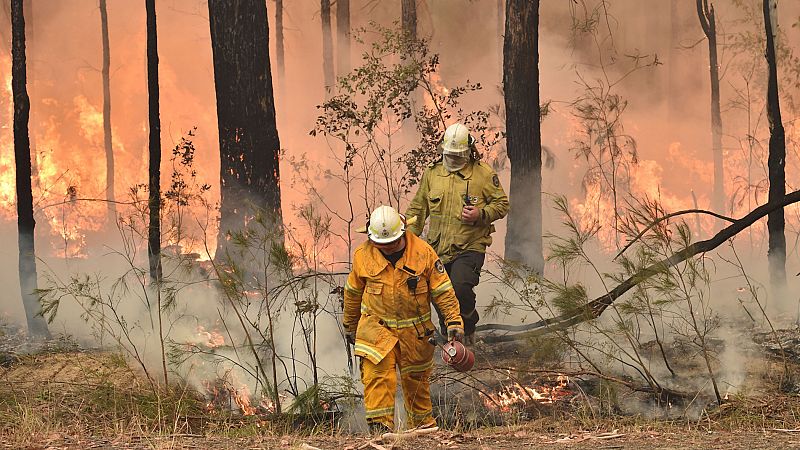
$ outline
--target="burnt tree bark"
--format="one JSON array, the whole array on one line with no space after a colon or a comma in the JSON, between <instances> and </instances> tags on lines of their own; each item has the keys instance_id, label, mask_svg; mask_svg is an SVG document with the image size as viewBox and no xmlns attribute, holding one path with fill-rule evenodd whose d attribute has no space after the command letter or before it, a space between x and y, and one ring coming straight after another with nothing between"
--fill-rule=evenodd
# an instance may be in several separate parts
<instances>
[{"instance_id":1,"label":"burnt tree bark","mask_svg":"<svg viewBox=\"0 0 800 450\"><path fill-rule=\"evenodd\" d=\"M513 203L508 216L508 225L505 243L505 259L523 263L541 274L544 268L542 241L541 196L541 176L542 158L539 93L538 42L539 0L507 0L504 45L503 83L506 117L507 152L511 168L511 176L509 197Z\"/></svg>"},{"instance_id":2,"label":"burnt tree bark","mask_svg":"<svg viewBox=\"0 0 800 450\"><path fill-rule=\"evenodd\" d=\"M31 155L32 185L34 191L40 189L40 183L38 167L38 147L35 132L30 129L36 129L37 120L35 107L30 109L29 116L29 126L28 124ZM23 4L24 16L26 27L26 53L35 54L36 37L34 23L33 0L24 0ZM37 90L37 72L35 58L26 62L26 73L27 77L26 84L29 100L31 103L36 96ZM43 226L48 229L48 222L44 220ZM38 234L43 235L40 227Z\"/></svg>"},{"instance_id":3,"label":"burnt tree bark","mask_svg":"<svg viewBox=\"0 0 800 450\"><path fill-rule=\"evenodd\" d=\"M321 13L322 35L323 65L324 85L327 98L332 91L335 83L335 79L333 63L333 46L331 20L331 4L330 0L321 0Z\"/></svg>"},{"instance_id":4,"label":"burnt tree bark","mask_svg":"<svg viewBox=\"0 0 800 450\"><path fill-rule=\"evenodd\" d=\"M724 191L723 178L722 131L722 125L720 103L719 66L717 52L717 38L714 5L707 0L696 0L697 12L701 27L708 41L709 51L711 98L712 150L714 171L712 197L712 210L721 213L725 213L724 201L725 195Z\"/></svg>"},{"instance_id":5,"label":"burnt tree bark","mask_svg":"<svg viewBox=\"0 0 800 450\"><path fill-rule=\"evenodd\" d=\"M160 177L161 149L159 99L158 54L155 0L145 0L146 11L147 43L147 67L148 89L149 121L149 197L148 202L149 212L148 245L149 269L151 280L160 282L162 275L162 270L160 256Z\"/></svg>"},{"instance_id":6,"label":"burnt tree bark","mask_svg":"<svg viewBox=\"0 0 800 450\"><path fill-rule=\"evenodd\" d=\"M778 202L786 193L785 173L785 133L782 123L778 91L777 66L775 47L775 39L777 35L777 4L775 0L763 0L763 8L766 38L766 49L765 54L768 66L767 113L770 132L768 160L768 170L769 186L768 199L769 203ZM773 287L785 288L786 284L785 264L786 256L785 223L784 209L780 208L770 213L767 220L768 236L768 253L770 280Z\"/></svg>"},{"instance_id":7,"label":"burnt tree bark","mask_svg":"<svg viewBox=\"0 0 800 450\"><path fill-rule=\"evenodd\" d=\"M15 163L19 257L18 264L21 295L26 317L29 336L49 337L50 335L46 322L40 314L41 308L38 293L37 272L34 239L35 225L31 179L32 173L29 131L30 101L27 91L25 36L25 25L22 0L11 0L12 47L12 76L13 124Z\"/></svg>"},{"instance_id":8,"label":"burnt tree bark","mask_svg":"<svg viewBox=\"0 0 800 450\"><path fill-rule=\"evenodd\" d=\"M350 0L336 0L336 7L337 60L336 71L339 76L343 76L349 73L351 69L351 54L350 31Z\"/></svg>"},{"instance_id":9,"label":"burnt tree bark","mask_svg":"<svg viewBox=\"0 0 800 450\"><path fill-rule=\"evenodd\" d=\"M410 38L416 41L417 37L417 15L416 0L401 0L401 23L403 32Z\"/></svg>"},{"instance_id":10,"label":"burnt tree bark","mask_svg":"<svg viewBox=\"0 0 800 450\"><path fill-rule=\"evenodd\" d=\"M788 205L800 202L800 191L794 191L774 202L770 202L760 206L721 230L710 239L696 242L660 261L641 269L604 294L589 302L582 307L555 317L544 319L530 324L518 325L486 324L477 327L476 331L498 330L520 332L515 334L484 337L483 341L489 343L510 341L530 338L565 329L598 317L619 298L631 289L647 279L672 267L696 255L711 251L751 226L757 221L777 210L781 210Z\"/></svg>"},{"instance_id":11,"label":"burnt tree bark","mask_svg":"<svg viewBox=\"0 0 800 450\"><path fill-rule=\"evenodd\" d=\"M40 122L35 105L39 86L36 59L26 60L26 87L31 107L29 113L28 130L30 146L31 177L32 192L41 192L42 184L38 164L39 149L36 135L36 131L39 127ZM39 15L34 9L34 0L24 0L23 5L26 37L25 42L26 54L36 55L37 42L35 20ZM45 218L37 223L34 240L41 238L48 240L53 233L51 222ZM6 8L10 16L9 3L5 2ZM40 212L35 210L34 219Z\"/></svg>"},{"instance_id":12,"label":"burnt tree bark","mask_svg":"<svg viewBox=\"0 0 800 450\"><path fill-rule=\"evenodd\" d=\"M107 212L109 224L116 224L116 210L114 184L115 180L114 173L114 157L112 141L111 116L110 81L110 50L108 20L107 5L107 0L100 0L99 5L101 21L101 34L103 51L102 62L103 104L103 117L104 145L106 160L106 190Z\"/></svg>"},{"instance_id":13,"label":"burnt tree bark","mask_svg":"<svg viewBox=\"0 0 800 450\"><path fill-rule=\"evenodd\" d=\"M269 37L266 6L264 0L209 0L209 13L213 56L220 150L221 183L220 230L217 255L224 249L227 233L242 230L246 223L248 205L263 210L277 223L281 223L281 206L279 164L280 142L277 130L269 52Z\"/></svg>"}]
</instances>

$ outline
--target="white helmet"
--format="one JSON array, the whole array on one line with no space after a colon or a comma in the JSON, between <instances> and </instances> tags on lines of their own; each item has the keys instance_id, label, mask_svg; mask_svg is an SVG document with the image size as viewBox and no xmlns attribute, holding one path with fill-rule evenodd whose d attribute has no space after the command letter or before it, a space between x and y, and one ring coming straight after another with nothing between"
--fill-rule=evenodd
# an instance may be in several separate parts
<instances>
[{"instance_id":1,"label":"white helmet","mask_svg":"<svg viewBox=\"0 0 800 450\"><path fill-rule=\"evenodd\" d=\"M405 231L405 224L401 215L395 209L390 206L382 205L375 209L370 216L368 228L368 235L371 241L381 244L392 242L400 238Z\"/></svg>"},{"instance_id":2,"label":"white helmet","mask_svg":"<svg viewBox=\"0 0 800 450\"><path fill-rule=\"evenodd\" d=\"M442 147L442 153L446 155L451 155L465 157L469 155L470 145L472 143L472 138L466 126L460 123L456 123L449 126L446 130L443 138Z\"/></svg>"}]
</instances>

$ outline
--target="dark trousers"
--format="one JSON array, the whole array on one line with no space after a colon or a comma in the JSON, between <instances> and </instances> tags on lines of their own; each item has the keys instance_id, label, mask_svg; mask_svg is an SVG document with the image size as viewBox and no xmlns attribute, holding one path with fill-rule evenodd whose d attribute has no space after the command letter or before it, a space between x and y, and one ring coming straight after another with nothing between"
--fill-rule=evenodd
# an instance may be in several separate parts
<instances>
[{"instance_id":1,"label":"dark trousers","mask_svg":"<svg viewBox=\"0 0 800 450\"><path fill-rule=\"evenodd\" d=\"M479 320L479 315L476 309L476 295L473 288L479 283L480 274L485 258L485 254L480 252L473 251L469 251L461 254L447 264L445 264L445 268L450 278L455 291L456 296L459 302L461 314L465 328L465 334L469 336L474 333L476 325ZM441 330L443 336L447 336L446 327L443 316L438 310Z\"/></svg>"}]
</instances>

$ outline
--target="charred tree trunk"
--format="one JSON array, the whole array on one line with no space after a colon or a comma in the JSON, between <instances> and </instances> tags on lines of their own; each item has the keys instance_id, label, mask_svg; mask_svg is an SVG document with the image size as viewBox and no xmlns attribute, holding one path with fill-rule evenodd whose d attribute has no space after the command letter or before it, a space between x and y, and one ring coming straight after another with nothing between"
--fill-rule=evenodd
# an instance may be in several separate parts
<instances>
[{"instance_id":1,"label":"charred tree trunk","mask_svg":"<svg viewBox=\"0 0 800 450\"><path fill-rule=\"evenodd\" d=\"M284 42L283 11L283 0L276 0L275 18L276 17L275 23L276 31L276 54L279 82L281 84L285 82L285 65Z\"/></svg>"},{"instance_id":2,"label":"charred tree trunk","mask_svg":"<svg viewBox=\"0 0 800 450\"><path fill-rule=\"evenodd\" d=\"M334 77L333 56L333 46L331 22L331 4L330 0L321 0L322 43L323 55L323 70L326 99L331 92L335 83Z\"/></svg>"},{"instance_id":3,"label":"charred tree trunk","mask_svg":"<svg viewBox=\"0 0 800 450\"><path fill-rule=\"evenodd\" d=\"M146 7L147 37L147 63L148 85L149 115L149 198L148 202L149 210L148 245L149 266L151 281L161 281L162 273L160 254L160 175L161 151L159 99L158 57L155 0L145 0Z\"/></svg>"},{"instance_id":4,"label":"charred tree trunk","mask_svg":"<svg viewBox=\"0 0 800 450\"><path fill-rule=\"evenodd\" d=\"M707 0L696 0L697 11L701 27L708 41L709 51L711 99L712 148L714 171L712 198L712 210L721 213L725 213L724 201L725 197L723 179L722 133L722 126L720 106L719 67L717 52L717 38L714 6Z\"/></svg>"},{"instance_id":5,"label":"charred tree trunk","mask_svg":"<svg viewBox=\"0 0 800 450\"><path fill-rule=\"evenodd\" d=\"M28 131L30 146L31 176L32 193L41 192L41 182L38 164L39 149L36 134L40 122L38 118L37 109L34 105L38 96L38 75L36 59L26 60L27 89L30 106L28 126ZM36 30L34 19L37 15L34 11L34 0L24 0L23 6L26 29L26 38L25 42L26 54L36 55ZM34 238L34 241L42 237L46 242L52 234L52 226L45 216L44 220L38 221ZM34 219L44 216L42 212L35 212ZM9 2L5 2L7 9Z\"/></svg>"},{"instance_id":6,"label":"charred tree trunk","mask_svg":"<svg viewBox=\"0 0 800 450\"><path fill-rule=\"evenodd\" d=\"M337 41L337 75L343 76L349 73L351 69L351 56L350 33L350 0L337 0L336 5L336 19Z\"/></svg>"},{"instance_id":7,"label":"charred tree trunk","mask_svg":"<svg viewBox=\"0 0 800 450\"><path fill-rule=\"evenodd\" d=\"M416 0L401 0L401 20L403 32L411 39L416 40L417 38L417 15Z\"/></svg>"},{"instance_id":8,"label":"charred tree trunk","mask_svg":"<svg viewBox=\"0 0 800 450\"><path fill-rule=\"evenodd\" d=\"M766 56L768 68L767 111L770 132L768 162L769 191L767 200L771 203L780 201L785 195L786 190L785 177L785 133L782 123L778 91L777 66L775 47L775 39L777 35L777 4L775 0L763 0L763 8L766 38ZM768 235L768 252L770 279L773 287L782 288L786 286L785 264L786 258L785 222L784 208L779 208L769 214L767 219Z\"/></svg>"},{"instance_id":9,"label":"charred tree trunk","mask_svg":"<svg viewBox=\"0 0 800 450\"><path fill-rule=\"evenodd\" d=\"M12 92L14 108L13 123L16 179L16 188L18 223L19 267L19 275L21 295L26 316L29 336L50 337L49 330L43 317L39 315L41 311L38 294L37 273L34 240L35 221L33 211L33 202L31 178L31 165L30 142L28 129L30 110L30 100L28 96L26 82L25 24L22 0L11 0L12 42Z\"/></svg>"},{"instance_id":10,"label":"charred tree trunk","mask_svg":"<svg viewBox=\"0 0 800 450\"><path fill-rule=\"evenodd\" d=\"M116 210L114 184L114 158L112 142L111 115L110 84L110 51L107 6L107 0L100 0L99 3L101 22L101 29L103 52L102 70L103 92L103 115L104 145L106 160L106 189L107 211L110 226L116 223Z\"/></svg>"},{"instance_id":11,"label":"charred tree trunk","mask_svg":"<svg viewBox=\"0 0 800 450\"><path fill-rule=\"evenodd\" d=\"M503 81L506 117L507 152L511 167L510 197L517 206L511 208L508 217L508 226L505 244L505 258L526 264L541 274L544 267L542 243L541 194L541 179L542 153L540 128L538 30L539 0L507 0L504 42L504 74Z\"/></svg>"},{"instance_id":12,"label":"charred tree trunk","mask_svg":"<svg viewBox=\"0 0 800 450\"><path fill-rule=\"evenodd\" d=\"M280 142L277 130L269 52L269 37L266 6L264 0L209 0L209 12L213 57L220 147L221 183L220 230L217 255L221 255L225 247L227 233L241 231L246 223L248 205L264 210L278 225L281 221L281 207L279 165Z\"/></svg>"},{"instance_id":13,"label":"charred tree trunk","mask_svg":"<svg viewBox=\"0 0 800 450\"><path fill-rule=\"evenodd\" d=\"M28 126L31 155L32 186L34 190L39 190L40 184L38 166L38 149L35 131L37 120L35 109L31 109L29 113L29 122ZM33 0L24 0L23 4L24 16L26 27L26 51L34 55L36 41L35 30L33 18ZM37 81L37 73L35 60L26 61L27 84L26 84L30 103L36 97ZM45 221L43 226L47 227L47 221ZM39 234L41 235L42 231L40 227Z\"/></svg>"}]
</instances>

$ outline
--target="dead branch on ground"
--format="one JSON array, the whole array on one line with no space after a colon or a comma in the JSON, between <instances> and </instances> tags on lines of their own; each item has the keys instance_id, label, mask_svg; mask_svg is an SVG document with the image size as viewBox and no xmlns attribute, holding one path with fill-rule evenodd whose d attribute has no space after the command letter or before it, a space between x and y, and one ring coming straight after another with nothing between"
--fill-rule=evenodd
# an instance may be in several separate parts
<instances>
[{"instance_id":1,"label":"dead branch on ground","mask_svg":"<svg viewBox=\"0 0 800 450\"><path fill-rule=\"evenodd\" d=\"M532 323L515 326L498 324L487 324L476 327L476 331L489 331L493 330L516 331L516 334L496 335L492 334L481 338L485 343L507 342L535 337L571 327L578 324L597 318L616 300L632 288L654 275L672 267L698 254L705 253L716 248L771 212L775 210L800 201L800 191L794 191L784 196L780 201L761 205L719 232L710 239L696 242L664 259L640 270L625 280L607 293L595 299L578 309L557 316Z\"/></svg>"}]
</instances>

